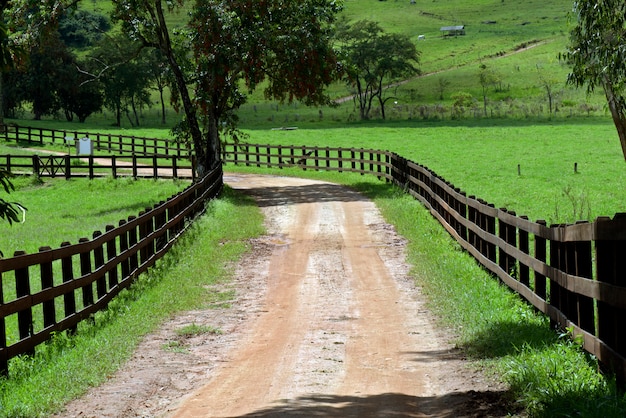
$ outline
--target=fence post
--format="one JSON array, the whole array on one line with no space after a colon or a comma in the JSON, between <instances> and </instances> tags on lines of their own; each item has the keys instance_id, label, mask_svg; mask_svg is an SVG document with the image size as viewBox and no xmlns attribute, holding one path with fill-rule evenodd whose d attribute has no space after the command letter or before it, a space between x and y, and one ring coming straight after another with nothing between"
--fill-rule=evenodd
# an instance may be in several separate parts
<instances>
[{"instance_id":1,"label":"fence post","mask_svg":"<svg viewBox=\"0 0 626 418\"><path fill-rule=\"evenodd\" d=\"M33 324L32 307L30 306L17 313L18 319L18 323L19 339L22 340L27 338L34 334ZM20 298L26 296L30 296L31 292L30 287L30 277L28 267L25 267L15 270L15 278L16 298ZM18 256L27 254L23 251L15 251L13 256ZM28 351L24 354L30 355L34 355L34 348Z\"/></svg>"},{"instance_id":2,"label":"fence post","mask_svg":"<svg viewBox=\"0 0 626 418\"><path fill-rule=\"evenodd\" d=\"M343 150L342 148L338 148L337 151L338 170L338 172L342 173L343 171Z\"/></svg>"},{"instance_id":3,"label":"fence post","mask_svg":"<svg viewBox=\"0 0 626 418\"><path fill-rule=\"evenodd\" d=\"M626 263L624 263L624 254L626 254L626 240L617 236L618 231L623 231L626 226L626 214L622 213L615 215L613 220L607 217L596 218L595 229L603 232L595 243L596 261L596 276L598 281L620 287L626 287ZM623 330L623 320L626 316L626 310L615 307L609 302L598 300L598 312L599 338L620 355L626 357L626 334ZM618 376L622 381L626 380L626 376Z\"/></svg>"},{"instance_id":4,"label":"fence post","mask_svg":"<svg viewBox=\"0 0 626 418\"><path fill-rule=\"evenodd\" d=\"M63 283L70 282L74 280L72 257L71 255L66 257L62 258L61 262L62 266L62 277ZM76 313L76 305L74 289L62 295L64 296L64 314L65 318L66 318ZM67 330L68 334L72 335L76 333L77 328L76 324ZM65 247L71 245L70 242L63 242L60 247Z\"/></svg>"},{"instance_id":5,"label":"fence post","mask_svg":"<svg viewBox=\"0 0 626 418\"><path fill-rule=\"evenodd\" d=\"M136 180L138 175L137 158L136 154L134 154L134 150L133 149L132 160L132 173L133 179L135 179ZM134 141L133 143L133 148L134 146Z\"/></svg>"},{"instance_id":6,"label":"fence post","mask_svg":"<svg viewBox=\"0 0 626 418\"><path fill-rule=\"evenodd\" d=\"M571 244L571 251L567 255L567 272L580 277L593 279L592 246L591 241L578 241ZM569 294L573 305L570 309L572 315L571 320L576 321L579 327L595 336L595 323L594 302L592 298L578 294ZM587 223L585 220L577 223Z\"/></svg>"},{"instance_id":7,"label":"fence post","mask_svg":"<svg viewBox=\"0 0 626 418\"><path fill-rule=\"evenodd\" d=\"M177 179L178 177L177 156L172 156L172 174L174 179Z\"/></svg>"},{"instance_id":8,"label":"fence post","mask_svg":"<svg viewBox=\"0 0 626 418\"><path fill-rule=\"evenodd\" d=\"M539 235L535 234L534 238L535 246L534 256L537 260L545 263L547 259L547 252L546 239ZM547 301L546 287L546 278L543 274L535 272L534 275L534 292L545 301ZM544 227L547 225L546 220L537 220L536 223Z\"/></svg>"},{"instance_id":9,"label":"fence post","mask_svg":"<svg viewBox=\"0 0 626 418\"><path fill-rule=\"evenodd\" d=\"M116 158L117 156L112 154L111 159L112 177L115 179L117 179L117 173Z\"/></svg>"},{"instance_id":10,"label":"fence post","mask_svg":"<svg viewBox=\"0 0 626 418\"><path fill-rule=\"evenodd\" d=\"M126 257L129 246L128 241L128 235L125 231L124 233L120 234L119 238L120 242L120 255L124 257L120 264L121 266L121 281L123 281L129 277L130 273L130 260ZM127 223L126 220L119 220L119 227L123 226Z\"/></svg>"},{"instance_id":11,"label":"fence post","mask_svg":"<svg viewBox=\"0 0 626 418\"><path fill-rule=\"evenodd\" d=\"M508 254L503 248L499 248L499 265L509 275L516 279L517 268L516 263L516 259ZM499 237L512 246L517 247L516 227L505 222L501 219L499 219ZM516 212L512 211L510 212L503 208L500 210L512 216L516 216Z\"/></svg>"},{"instance_id":12,"label":"fence post","mask_svg":"<svg viewBox=\"0 0 626 418\"><path fill-rule=\"evenodd\" d=\"M463 219L467 220L468 217L467 214L468 207L466 201L467 197L465 192L460 190L461 189L456 189L457 193L461 195L463 200L456 200L457 208L457 212ZM466 226L461 222L457 222L458 228L458 232L462 239L467 242L468 238L468 231Z\"/></svg>"},{"instance_id":13,"label":"fence post","mask_svg":"<svg viewBox=\"0 0 626 418\"><path fill-rule=\"evenodd\" d=\"M66 180L70 180L71 178L71 160L69 155L65 155L67 156L64 156L65 176Z\"/></svg>"},{"instance_id":14,"label":"fence post","mask_svg":"<svg viewBox=\"0 0 626 418\"><path fill-rule=\"evenodd\" d=\"M39 175L40 177L40 157L36 155L34 155L33 157L32 155L33 171L33 175L38 177Z\"/></svg>"},{"instance_id":15,"label":"fence post","mask_svg":"<svg viewBox=\"0 0 626 418\"><path fill-rule=\"evenodd\" d=\"M529 254L529 235L528 231L522 228L519 228L519 250L526 254ZM525 264L519 261L519 279L522 284L527 287L530 287L530 280L529 267ZM521 219L528 220L528 216L521 216Z\"/></svg>"},{"instance_id":16,"label":"fence post","mask_svg":"<svg viewBox=\"0 0 626 418\"><path fill-rule=\"evenodd\" d=\"M100 268L104 265L104 250L103 245L98 245L94 250L94 264L96 272ZM98 299L99 299L105 296L107 292L106 279L105 275L103 274L96 280L96 287L97 295ZM94 231L93 236L94 240L102 235L101 231Z\"/></svg>"},{"instance_id":17,"label":"fence post","mask_svg":"<svg viewBox=\"0 0 626 418\"><path fill-rule=\"evenodd\" d=\"M116 245L116 238L114 237L106 242L106 247L107 261L110 262L115 258L117 254ZM118 274L117 265L109 270L108 274L109 280L109 289L115 287L118 283ZM112 225L106 225L105 230L107 233L116 228Z\"/></svg>"},{"instance_id":18,"label":"fence post","mask_svg":"<svg viewBox=\"0 0 626 418\"><path fill-rule=\"evenodd\" d=\"M159 178L158 173L158 167L157 156L155 155L152 156L153 170L153 177L156 181Z\"/></svg>"},{"instance_id":19,"label":"fence post","mask_svg":"<svg viewBox=\"0 0 626 418\"><path fill-rule=\"evenodd\" d=\"M85 251L80 253L80 259L81 275L84 276L90 275L92 271L91 266L91 256L89 251ZM83 304L83 308L86 308L94 304L94 300L93 289L92 283L88 283L82 287ZM89 242L89 239L85 238L79 238L79 244L85 244Z\"/></svg>"},{"instance_id":20,"label":"fence post","mask_svg":"<svg viewBox=\"0 0 626 418\"><path fill-rule=\"evenodd\" d=\"M137 227L132 227L128 232L128 241L129 249L133 249L133 248L137 243ZM136 251L129 257L130 265L130 273L134 272L139 266L138 261L138 255ZM132 223L136 218L135 216L128 216L128 223Z\"/></svg>"},{"instance_id":21,"label":"fence post","mask_svg":"<svg viewBox=\"0 0 626 418\"><path fill-rule=\"evenodd\" d=\"M160 214L155 217L155 231L161 232L161 228L162 229L166 222L166 211L162 210ZM162 250L165 246L167 242L167 235L168 234L164 233L157 238L155 244L155 251L158 252ZM154 210L164 205L164 201L162 201L155 205L154 206Z\"/></svg>"},{"instance_id":22,"label":"fence post","mask_svg":"<svg viewBox=\"0 0 626 418\"><path fill-rule=\"evenodd\" d=\"M94 177L94 159L93 155L89 155L88 157L89 165L89 179L93 179Z\"/></svg>"},{"instance_id":23,"label":"fence post","mask_svg":"<svg viewBox=\"0 0 626 418\"><path fill-rule=\"evenodd\" d=\"M40 264L40 272L41 286L42 290L52 288L54 285L52 261L47 261ZM42 302L43 320L44 328L56 324L56 318L54 298ZM49 246L39 247L39 252L43 252L51 250Z\"/></svg>"},{"instance_id":24,"label":"fence post","mask_svg":"<svg viewBox=\"0 0 626 418\"><path fill-rule=\"evenodd\" d=\"M8 376L8 355L6 349L7 345L6 332L6 321L3 315L0 319L0 376ZM2 273L0 270L0 305L4 303L3 288L4 282L2 279ZM3 128L6 136L6 125Z\"/></svg>"},{"instance_id":25,"label":"fence post","mask_svg":"<svg viewBox=\"0 0 626 418\"><path fill-rule=\"evenodd\" d=\"M551 239L549 244L550 252L550 266L562 271L565 263L565 257L562 242L552 239ZM561 313L566 313L564 308L566 304L564 300L565 296L562 288L557 281L550 279L549 303L558 309ZM555 320L551 317L551 327L553 328L558 325ZM562 226L554 223L550 228L556 229Z\"/></svg>"}]
</instances>

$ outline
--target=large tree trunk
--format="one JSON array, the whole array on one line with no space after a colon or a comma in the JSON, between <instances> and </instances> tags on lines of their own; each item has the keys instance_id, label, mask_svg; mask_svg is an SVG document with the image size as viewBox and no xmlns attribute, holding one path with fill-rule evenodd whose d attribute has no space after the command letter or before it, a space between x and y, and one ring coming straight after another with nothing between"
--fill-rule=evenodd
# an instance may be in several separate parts
<instances>
[{"instance_id":1,"label":"large tree trunk","mask_svg":"<svg viewBox=\"0 0 626 418\"><path fill-rule=\"evenodd\" d=\"M626 110L624 107L623 100L620 101L614 91L612 85L608 82L604 82L604 88L608 104L619 138L624 158L626 161Z\"/></svg>"},{"instance_id":2,"label":"large tree trunk","mask_svg":"<svg viewBox=\"0 0 626 418\"><path fill-rule=\"evenodd\" d=\"M157 17L159 23L158 44L153 46L157 46L167 59L178 89L185 114L187 124L192 141L195 153L195 162L203 162L206 158L206 145L198 121L195 107L193 105L187 86L184 74L177 60L170 41L167 27L160 1L155 2ZM202 167L197 167L196 172L200 178L206 173L206 166Z\"/></svg>"},{"instance_id":3,"label":"large tree trunk","mask_svg":"<svg viewBox=\"0 0 626 418\"><path fill-rule=\"evenodd\" d=\"M220 116L212 113L209 117L208 125L207 144L207 150L205 158L205 163L207 168L211 170L215 168L219 165L220 161L220 148L219 127L218 127Z\"/></svg>"}]
</instances>

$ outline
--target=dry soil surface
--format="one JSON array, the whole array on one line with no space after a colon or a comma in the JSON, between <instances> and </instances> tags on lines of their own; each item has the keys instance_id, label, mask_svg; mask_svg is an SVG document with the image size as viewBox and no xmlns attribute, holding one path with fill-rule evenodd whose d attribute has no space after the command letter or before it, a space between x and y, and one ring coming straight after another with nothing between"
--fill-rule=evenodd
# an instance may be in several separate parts
<instances>
[{"instance_id":1,"label":"dry soil surface","mask_svg":"<svg viewBox=\"0 0 626 418\"><path fill-rule=\"evenodd\" d=\"M231 286L237 295L227 305L204 311L190 312L172 319L156 333L145 338L128 364L108 381L67 406L59 417L468 417L508 416L502 387L468 365L459 349L455 349L450 335L436 326L419 290L408 275L403 239L383 220L373 202L342 186L317 181L269 176L227 175L225 179L230 186L253 195L266 217L268 235L252 241L252 251L238 264L236 277ZM181 338L175 331L191 323L214 327L222 332Z\"/></svg>"}]
</instances>

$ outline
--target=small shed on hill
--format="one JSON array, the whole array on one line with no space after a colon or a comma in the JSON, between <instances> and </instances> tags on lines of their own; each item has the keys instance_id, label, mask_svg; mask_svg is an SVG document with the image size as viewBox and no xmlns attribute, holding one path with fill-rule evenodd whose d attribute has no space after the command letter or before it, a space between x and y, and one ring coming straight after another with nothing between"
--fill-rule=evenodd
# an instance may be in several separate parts
<instances>
[{"instance_id":1,"label":"small shed on hill","mask_svg":"<svg viewBox=\"0 0 626 418\"><path fill-rule=\"evenodd\" d=\"M465 26L463 25L459 25L455 26L447 26L441 27L442 36L452 36L465 35Z\"/></svg>"}]
</instances>

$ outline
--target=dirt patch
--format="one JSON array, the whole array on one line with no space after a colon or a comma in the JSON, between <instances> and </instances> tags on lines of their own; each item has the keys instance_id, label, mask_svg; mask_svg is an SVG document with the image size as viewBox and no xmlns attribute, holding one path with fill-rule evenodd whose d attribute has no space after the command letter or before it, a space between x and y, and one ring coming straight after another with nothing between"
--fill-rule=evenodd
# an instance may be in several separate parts
<instances>
[{"instance_id":1,"label":"dirt patch","mask_svg":"<svg viewBox=\"0 0 626 418\"><path fill-rule=\"evenodd\" d=\"M60 417L266 417L313 416L494 417L507 416L508 405L502 385L488 379L466 362L444 331L436 327L419 290L408 276L403 240L381 217L373 203L347 188L318 181L267 176L229 175L224 178L229 185L253 195L267 218L268 235L253 241L253 250L239 263L232 287L237 295L227 308L190 312L172 319L153 335L147 336L127 365L104 384L68 405ZM221 332L182 337L175 331L190 324L205 325Z\"/></svg>"}]
</instances>

